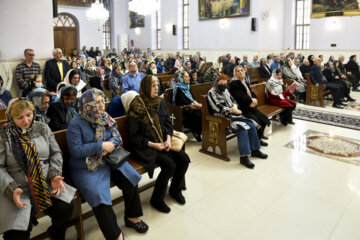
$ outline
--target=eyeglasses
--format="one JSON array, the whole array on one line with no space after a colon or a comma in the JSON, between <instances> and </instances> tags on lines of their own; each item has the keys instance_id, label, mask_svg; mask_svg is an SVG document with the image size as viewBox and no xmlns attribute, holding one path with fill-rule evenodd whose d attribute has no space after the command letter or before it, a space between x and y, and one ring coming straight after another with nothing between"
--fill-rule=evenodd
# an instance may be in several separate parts
<instances>
[{"instance_id":1,"label":"eyeglasses","mask_svg":"<svg viewBox=\"0 0 360 240\"><path fill-rule=\"evenodd\" d=\"M28 54L28 56L33 57L36 55L34 54Z\"/></svg>"}]
</instances>

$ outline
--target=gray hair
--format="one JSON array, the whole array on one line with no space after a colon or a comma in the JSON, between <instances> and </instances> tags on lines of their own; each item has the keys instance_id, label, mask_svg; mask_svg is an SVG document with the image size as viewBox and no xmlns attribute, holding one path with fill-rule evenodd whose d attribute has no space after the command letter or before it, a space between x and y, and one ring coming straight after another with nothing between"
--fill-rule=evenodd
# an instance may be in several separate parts
<instances>
[{"instance_id":1,"label":"gray hair","mask_svg":"<svg viewBox=\"0 0 360 240\"><path fill-rule=\"evenodd\" d=\"M62 51L61 48L55 48L52 52L53 56L55 56L57 50L58 52L58 50Z\"/></svg>"}]
</instances>

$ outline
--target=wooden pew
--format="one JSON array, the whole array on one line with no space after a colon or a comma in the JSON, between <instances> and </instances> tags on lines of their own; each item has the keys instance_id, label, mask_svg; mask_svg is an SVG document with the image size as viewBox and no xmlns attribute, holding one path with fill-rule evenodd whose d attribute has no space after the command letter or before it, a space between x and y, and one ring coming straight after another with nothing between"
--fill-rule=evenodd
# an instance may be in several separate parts
<instances>
[{"instance_id":1,"label":"wooden pew","mask_svg":"<svg viewBox=\"0 0 360 240\"><path fill-rule=\"evenodd\" d=\"M69 222L68 226L75 226L78 236L78 240L85 240L83 221L93 216L92 210L85 212L82 211L82 205L85 201L81 194L77 190L74 200L74 210L73 215L70 222ZM71 185L73 185L70 180L68 172L69 149L68 148L66 138L66 130L61 130L54 133L55 138L62 152L63 160L63 176L65 176L66 182ZM124 117L115 118L117 125L123 141L123 147L126 149L128 145L127 129L126 126L127 116L122 116ZM139 174L143 174L147 172L145 168L141 165L137 163L130 157L128 161L134 168ZM139 192L145 191L155 185L155 180L150 182L143 186L139 187ZM46 232L34 237L30 239L35 240L40 240L44 239L48 237ZM123 201L123 196L116 198L112 200L113 205L117 204ZM39 218L44 216L44 214L39 214L37 217ZM112 182L111 187L115 186Z\"/></svg>"},{"instance_id":2,"label":"wooden pew","mask_svg":"<svg viewBox=\"0 0 360 240\"><path fill-rule=\"evenodd\" d=\"M252 84L260 83L265 82L269 79L263 78L261 77L258 71L259 67L249 67L248 69L247 67L247 72L250 78Z\"/></svg>"},{"instance_id":3,"label":"wooden pew","mask_svg":"<svg viewBox=\"0 0 360 240\"><path fill-rule=\"evenodd\" d=\"M156 75L160 76L167 75L171 75L171 72L165 72L163 73L159 73Z\"/></svg>"},{"instance_id":4,"label":"wooden pew","mask_svg":"<svg viewBox=\"0 0 360 240\"><path fill-rule=\"evenodd\" d=\"M0 109L0 122L2 120L6 120L6 108L4 109Z\"/></svg>"},{"instance_id":5,"label":"wooden pew","mask_svg":"<svg viewBox=\"0 0 360 240\"><path fill-rule=\"evenodd\" d=\"M211 156L218 158L225 161L230 161L227 155L227 146L226 141L236 136L230 132L229 126L230 128L230 120L224 117L219 117L211 115L209 111L209 107L207 98L207 94L200 97L200 102L203 106L202 111L202 146L200 152L204 153ZM265 83L261 83L250 86L255 94L256 94L258 103L257 107L259 111L265 114L270 119L284 111L284 109L273 105L271 105L267 102L267 98L265 92ZM217 146L222 154L218 155L215 150ZM212 151L209 150L210 147Z\"/></svg>"},{"instance_id":6,"label":"wooden pew","mask_svg":"<svg viewBox=\"0 0 360 240\"><path fill-rule=\"evenodd\" d=\"M306 92L306 100L305 104L307 105L311 105L316 106L316 103L319 102L320 107L324 107L324 96L331 94L331 91L327 90L326 89L326 85L324 84L320 84L317 86L311 83L310 75L307 73L306 72L305 77L307 81Z\"/></svg>"},{"instance_id":7,"label":"wooden pew","mask_svg":"<svg viewBox=\"0 0 360 240\"><path fill-rule=\"evenodd\" d=\"M173 90L172 88L165 90L164 98L167 105L170 117L172 121L173 127L174 129L178 131L182 131L183 125L183 118L182 113L183 109L179 106L175 106L172 104ZM193 94L194 99L198 101L200 100L200 96L206 94L210 89L213 85L213 82L209 82L205 83L201 83L196 85L191 85L191 90Z\"/></svg>"}]
</instances>

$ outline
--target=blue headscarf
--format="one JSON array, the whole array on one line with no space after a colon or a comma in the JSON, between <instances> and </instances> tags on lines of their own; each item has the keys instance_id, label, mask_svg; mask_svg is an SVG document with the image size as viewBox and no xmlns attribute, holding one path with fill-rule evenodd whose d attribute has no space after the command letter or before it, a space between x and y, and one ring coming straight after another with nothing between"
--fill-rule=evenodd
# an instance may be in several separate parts
<instances>
[{"instance_id":1,"label":"blue headscarf","mask_svg":"<svg viewBox=\"0 0 360 240\"><path fill-rule=\"evenodd\" d=\"M57 100L66 107L66 115L65 120L66 118L66 123L69 123L71 119L77 115L76 104L77 106L77 100L76 100L69 106L65 104L64 100L64 96L65 90L71 88L75 90L75 98L77 94L77 90L75 86L71 85L65 85L61 90L60 98Z\"/></svg>"},{"instance_id":2,"label":"blue headscarf","mask_svg":"<svg viewBox=\"0 0 360 240\"><path fill-rule=\"evenodd\" d=\"M174 87L173 91L173 95L172 104L175 105L176 95L179 87L181 90L185 95L191 102L195 101L190 91L190 83L185 83L184 77L181 71L178 76L177 82L178 82Z\"/></svg>"}]
</instances>

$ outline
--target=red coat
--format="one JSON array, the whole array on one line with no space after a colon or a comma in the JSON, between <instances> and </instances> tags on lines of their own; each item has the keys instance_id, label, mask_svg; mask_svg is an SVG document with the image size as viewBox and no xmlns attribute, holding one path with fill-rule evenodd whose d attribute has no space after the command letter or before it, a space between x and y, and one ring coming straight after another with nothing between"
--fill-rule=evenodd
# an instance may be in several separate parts
<instances>
[{"instance_id":1,"label":"red coat","mask_svg":"<svg viewBox=\"0 0 360 240\"><path fill-rule=\"evenodd\" d=\"M295 107L292 105L297 103L296 102L291 100L286 97L289 97L291 95L289 91L285 91L282 93L285 98L286 99L282 99L277 95L273 95L269 92L267 92L267 98L269 103L276 106L281 107ZM292 103L294 104L291 104Z\"/></svg>"}]
</instances>

